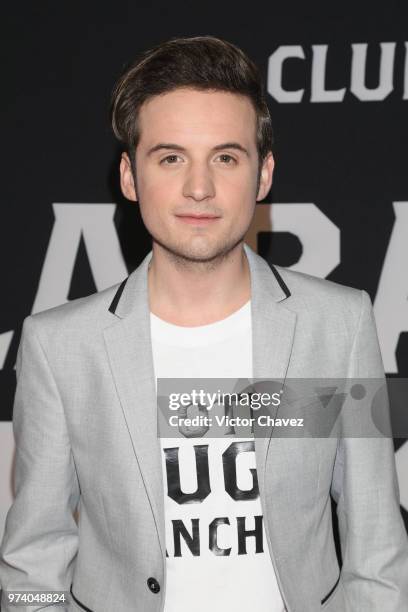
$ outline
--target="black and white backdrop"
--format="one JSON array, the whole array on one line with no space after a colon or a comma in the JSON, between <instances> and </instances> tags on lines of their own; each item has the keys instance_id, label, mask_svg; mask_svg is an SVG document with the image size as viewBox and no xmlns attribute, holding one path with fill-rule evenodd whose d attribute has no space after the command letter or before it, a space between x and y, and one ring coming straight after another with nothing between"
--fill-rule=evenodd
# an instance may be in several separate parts
<instances>
[{"instance_id":1,"label":"black and white backdrop","mask_svg":"<svg viewBox=\"0 0 408 612\"><path fill-rule=\"evenodd\" d=\"M198 4L180 0L176 3L51 2L9 3L2 7L1 133L2 165L0 223L1 299L0 326L0 539L12 494L13 439L11 422L15 379L15 360L24 316L100 290L121 280L139 263L151 246L135 204L125 201L119 192L118 172L119 151L109 128L108 113L110 91L124 64L142 50L174 36L216 35L241 46L259 65L265 82L275 135L275 168L273 188L265 201L259 204L247 242L272 262L368 291L373 301L385 369L389 377L408 377L408 187L406 145L408 138L408 6L390 1L384 9L372 2L350 8L337 1L320 10L309 3L293 3L285 9L272 2ZM408 441L394 440L403 514L408 529Z\"/></svg>"}]
</instances>

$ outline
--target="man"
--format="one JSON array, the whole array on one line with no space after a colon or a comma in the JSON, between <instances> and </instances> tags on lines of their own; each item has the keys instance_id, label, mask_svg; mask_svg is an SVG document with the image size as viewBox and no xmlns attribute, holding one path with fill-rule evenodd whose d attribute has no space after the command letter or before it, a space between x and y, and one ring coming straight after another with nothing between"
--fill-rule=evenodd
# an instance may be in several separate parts
<instances>
[{"instance_id":1,"label":"man","mask_svg":"<svg viewBox=\"0 0 408 612\"><path fill-rule=\"evenodd\" d=\"M368 293L281 268L270 266L243 242L257 204L271 188L274 164L270 118L257 69L239 48L219 39L206 36L171 40L143 54L122 76L114 91L112 107L113 130L125 146L120 166L121 189L127 198L139 203L142 218L152 237L153 249L127 279L108 289L25 318L17 362L18 379L13 418L16 443L15 500L9 512L0 553L0 584L4 590L72 590L68 610L116 611L254 610L261 612L370 612L401 612L408 609L408 544L400 513L393 448L391 438L213 437L157 438L157 379L192 378L206 379L377 378L385 377ZM342 562L340 570L333 538L330 493L337 503ZM79 528L72 515L79 501ZM2 612L13 610L3 601Z\"/></svg>"}]
</instances>

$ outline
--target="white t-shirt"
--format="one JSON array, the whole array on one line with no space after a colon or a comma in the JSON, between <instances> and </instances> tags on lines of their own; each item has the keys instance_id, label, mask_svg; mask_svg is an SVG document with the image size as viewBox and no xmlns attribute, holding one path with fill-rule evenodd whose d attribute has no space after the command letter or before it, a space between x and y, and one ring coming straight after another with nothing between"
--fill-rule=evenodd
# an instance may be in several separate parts
<instances>
[{"instance_id":1,"label":"white t-shirt","mask_svg":"<svg viewBox=\"0 0 408 612\"><path fill-rule=\"evenodd\" d=\"M167 581L164 612L218 612L248 610L252 612L284 612L285 608L279 589L268 548L256 476L256 459L253 438L204 438L161 438L165 508ZM252 343L251 310L250 301L228 317L214 323L195 327L183 327L168 323L151 313L152 351L156 378L252 378Z\"/></svg>"}]
</instances>

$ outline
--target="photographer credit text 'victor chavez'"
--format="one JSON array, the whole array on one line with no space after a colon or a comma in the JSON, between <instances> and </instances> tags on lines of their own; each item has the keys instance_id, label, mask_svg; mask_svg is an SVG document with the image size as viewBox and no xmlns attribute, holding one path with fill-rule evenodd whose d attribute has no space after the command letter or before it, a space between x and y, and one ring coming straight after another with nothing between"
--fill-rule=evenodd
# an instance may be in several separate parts
<instances>
[{"instance_id":1,"label":"photographer credit text 'victor chavez'","mask_svg":"<svg viewBox=\"0 0 408 612\"><path fill-rule=\"evenodd\" d=\"M181 425L192 427L212 426L215 420L216 424L221 427L233 428L238 427L253 427L256 421L259 427L289 426L294 427L303 427L303 418L275 418L264 414L257 417L242 417L238 416L232 417L215 415L215 419L205 415L197 415L193 417L182 417L178 415L172 415L169 420L170 425L177 427Z\"/></svg>"}]
</instances>

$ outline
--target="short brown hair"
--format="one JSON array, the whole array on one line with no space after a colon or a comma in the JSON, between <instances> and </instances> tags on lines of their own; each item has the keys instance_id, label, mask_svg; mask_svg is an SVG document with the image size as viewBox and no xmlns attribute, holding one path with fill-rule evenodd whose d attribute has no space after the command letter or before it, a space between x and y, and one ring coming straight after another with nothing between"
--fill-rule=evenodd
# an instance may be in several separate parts
<instances>
[{"instance_id":1,"label":"short brown hair","mask_svg":"<svg viewBox=\"0 0 408 612\"><path fill-rule=\"evenodd\" d=\"M195 36L197 37L173 38L144 52L129 66L125 70L116 83L112 95L110 112L112 127L115 135L123 144L134 166L134 155L140 136L137 119L140 107L149 98L183 87L200 90L214 90L230 92L247 96L251 101L255 110L257 119L257 130L256 139L260 165L272 149L273 135L270 115L260 74L256 64L239 48L230 42L211 36Z\"/></svg>"}]
</instances>

